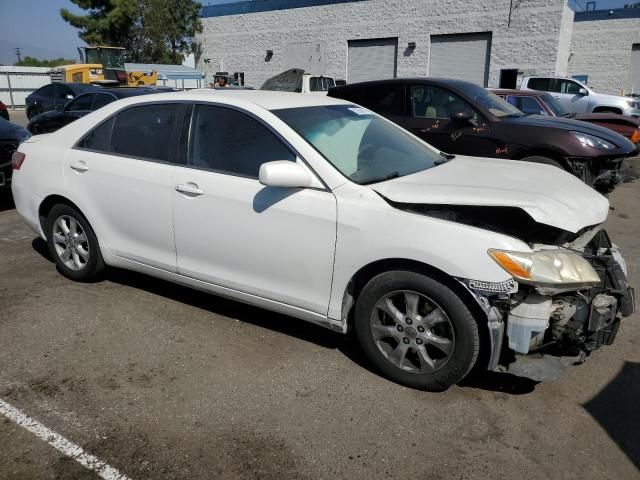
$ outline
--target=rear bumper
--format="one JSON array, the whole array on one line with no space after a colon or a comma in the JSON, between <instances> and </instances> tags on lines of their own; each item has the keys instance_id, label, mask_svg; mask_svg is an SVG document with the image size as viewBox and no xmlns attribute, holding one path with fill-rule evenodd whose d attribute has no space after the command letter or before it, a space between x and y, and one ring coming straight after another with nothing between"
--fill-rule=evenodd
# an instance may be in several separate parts
<instances>
[{"instance_id":1,"label":"rear bumper","mask_svg":"<svg viewBox=\"0 0 640 480\"><path fill-rule=\"evenodd\" d=\"M39 208L43 198L24 188L14 183L11 188L16 209L18 213L27 225L36 233L44 239L44 234L41 227L38 215Z\"/></svg>"}]
</instances>

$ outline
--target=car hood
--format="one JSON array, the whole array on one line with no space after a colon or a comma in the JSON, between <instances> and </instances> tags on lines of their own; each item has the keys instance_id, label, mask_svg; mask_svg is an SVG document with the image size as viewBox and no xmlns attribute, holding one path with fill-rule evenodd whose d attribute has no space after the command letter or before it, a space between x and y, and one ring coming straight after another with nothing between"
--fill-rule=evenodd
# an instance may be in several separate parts
<instances>
[{"instance_id":1,"label":"car hood","mask_svg":"<svg viewBox=\"0 0 640 480\"><path fill-rule=\"evenodd\" d=\"M511 207L521 208L537 222L575 233L586 227L604 222L608 215L609 203L607 199L575 177L552 166L511 160L457 156L446 163L417 173L370 185L373 190L395 203L414 204Z\"/></svg>"},{"instance_id":2,"label":"car hood","mask_svg":"<svg viewBox=\"0 0 640 480\"><path fill-rule=\"evenodd\" d=\"M625 145L627 141L624 137L609 129L595 124L583 122L572 118L554 117L539 115L529 115L531 116L512 117L508 117L501 120L503 121L515 124L519 124L531 126L547 127L579 132L599 137L621 147Z\"/></svg>"},{"instance_id":3,"label":"car hood","mask_svg":"<svg viewBox=\"0 0 640 480\"><path fill-rule=\"evenodd\" d=\"M604 121L612 123L621 124L638 127L640 128L640 120L632 117L621 115L616 113L606 112L601 113L583 113L575 115L572 119L583 121Z\"/></svg>"}]
</instances>

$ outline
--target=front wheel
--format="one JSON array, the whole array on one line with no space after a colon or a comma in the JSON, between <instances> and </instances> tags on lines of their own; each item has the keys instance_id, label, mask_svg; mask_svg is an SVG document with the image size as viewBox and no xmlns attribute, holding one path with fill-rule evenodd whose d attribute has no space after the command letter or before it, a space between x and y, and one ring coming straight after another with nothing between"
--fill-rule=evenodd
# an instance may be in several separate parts
<instances>
[{"instance_id":1,"label":"front wheel","mask_svg":"<svg viewBox=\"0 0 640 480\"><path fill-rule=\"evenodd\" d=\"M442 391L462 380L475 364L479 349L479 339L478 326L472 314L461 298L447 286L428 276L410 271L391 271L377 275L366 284L357 301L355 315L355 328L358 341L369 360L388 378L398 383L423 390Z\"/></svg>"},{"instance_id":2,"label":"front wheel","mask_svg":"<svg viewBox=\"0 0 640 480\"><path fill-rule=\"evenodd\" d=\"M45 232L50 253L59 271L68 278L78 281L88 282L97 279L104 270L104 264L95 233L84 216L71 206L60 203L52 208L47 218Z\"/></svg>"}]
</instances>

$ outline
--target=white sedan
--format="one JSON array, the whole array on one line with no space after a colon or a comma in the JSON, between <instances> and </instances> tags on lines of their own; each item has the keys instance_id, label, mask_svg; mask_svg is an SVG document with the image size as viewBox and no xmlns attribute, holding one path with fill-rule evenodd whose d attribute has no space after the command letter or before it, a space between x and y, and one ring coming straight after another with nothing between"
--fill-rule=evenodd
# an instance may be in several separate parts
<instances>
[{"instance_id":1,"label":"white sedan","mask_svg":"<svg viewBox=\"0 0 640 480\"><path fill-rule=\"evenodd\" d=\"M336 98L258 91L206 91L202 90L131 98L115 102L51 134L35 136L21 146L13 158L14 178L12 189L17 209L25 222L44 238L61 274L78 281L96 280L107 266L137 271L286 314L344 333L353 328L365 355L387 378L420 389L442 390L464 378L480 358L484 369L505 370L519 363L512 361L531 352L565 354L590 351L613 341L620 319L632 313L632 291L626 284L622 258L601 228L608 211L608 200L572 176L547 165L446 155L369 110Z\"/></svg>"}]
</instances>

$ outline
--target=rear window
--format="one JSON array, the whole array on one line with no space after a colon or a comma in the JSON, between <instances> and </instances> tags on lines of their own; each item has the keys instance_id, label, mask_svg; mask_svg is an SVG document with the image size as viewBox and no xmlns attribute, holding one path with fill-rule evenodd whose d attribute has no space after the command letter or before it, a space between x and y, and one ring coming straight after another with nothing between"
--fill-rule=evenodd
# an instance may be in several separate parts
<instances>
[{"instance_id":1,"label":"rear window","mask_svg":"<svg viewBox=\"0 0 640 480\"><path fill-rule=\"evenodd\" d=\"M550 91L551 83L552 79L548 78L530 78L527 83L527 87L531 89L545 91Z\"/></svg>"},{"instance_id":2,"label":"rear window","mask_svg":"<svg viewBox=\"0 0 640 480\"><path fill-rule=\"evenodd\" d=\"M103 152L107 151L108 144L114 121L114 117L113 117L96 127L83 138L77 145L80 148L96 151Z\"/></svg>"},{"instance_id":3,"label":"rear window","mask_svg":"<svg viewBox=\"0 0 640 480\"><path fill-rule=\"evenodd\" d=\"M108 150L113 153L168 162L171 149L173 133L179 118L180 104L150 104L148 105L131 107L117 114Z\"/></svg>"}]
</instances>

